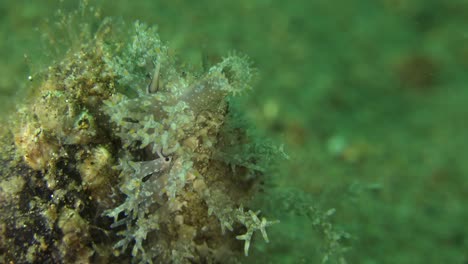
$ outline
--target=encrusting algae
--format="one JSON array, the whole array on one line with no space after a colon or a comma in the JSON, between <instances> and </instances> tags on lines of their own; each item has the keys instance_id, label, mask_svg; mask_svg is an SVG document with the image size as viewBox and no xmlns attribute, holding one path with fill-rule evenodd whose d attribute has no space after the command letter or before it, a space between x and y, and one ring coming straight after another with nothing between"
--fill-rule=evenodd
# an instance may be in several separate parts
<instances>
[{"instance_id":1,"label":"encrusting algae","mask_svg":"<svg viewBox=\"0 0 468 264\"><path fill-rule=\"evenodd\" d=\"M16 263L239 263L249 253L252 235L259 232L268 243L266 228L278 221L268 221L259 211L247 208L272 160L285 155L280 149L252 136L230 101L250 88L252 77L251 65L245 57L232 54L204 72L190 72L179 66L169 49L161 42L155 29L138 22L126 32L115 29L122 25L107 18L92 37L83 37L82 44L70 49L62 60L47 68L29 101L20 107L17 115L10 120L11 131L2 134L2 146L0 184L0 261Z\"/></svg>"}]
</instances>

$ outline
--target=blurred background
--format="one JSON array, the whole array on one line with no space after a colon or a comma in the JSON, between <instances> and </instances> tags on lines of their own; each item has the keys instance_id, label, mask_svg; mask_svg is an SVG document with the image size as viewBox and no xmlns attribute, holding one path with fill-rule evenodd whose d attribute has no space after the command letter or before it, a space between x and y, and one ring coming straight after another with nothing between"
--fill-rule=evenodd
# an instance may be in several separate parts
<instances>
[{"instance_id":1,"label":"blurred background","mask_svg":"<svg viewBox=\"0 0 468 264\"><path fill-rule=\"evenodd\" d=\"M198 64L205 58L214 61L234 50L249 56L259 73L253 91L240 102L250 120L265 134L283 146L290 157L269 180L274 189L290 190L312 197L315 205L325 210L335 207L336 213L329 218L334 227L350 234L343 247L350 247L343 255L347 263L468 263L468 105L468 0L357 0L351 1L299 0L282 1L264 0L213 1L205 0L144 0L138 1L116 0L88 1L94 7L101 17L118 17L130 23L137 20L158 26L162 40L175 50L181 61ZM58 10L77 10L77 1L33 0L3 0L0 4L0 108L7 117L28 91L28 76L45 67L55 59L43 43L42 37ZM255 247L247 261L254 263L320 263L323 259L324 237L314 230L309 219L293 214L277 214L282 223L269 228L270 244L265 244L259 236L253 243Z\"/></svg>"}]
</instances>

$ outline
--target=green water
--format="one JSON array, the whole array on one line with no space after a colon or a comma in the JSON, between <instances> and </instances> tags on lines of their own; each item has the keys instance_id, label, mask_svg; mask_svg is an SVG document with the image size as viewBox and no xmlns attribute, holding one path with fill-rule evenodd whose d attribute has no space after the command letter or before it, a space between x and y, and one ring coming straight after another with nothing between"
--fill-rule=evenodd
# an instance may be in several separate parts
<instances>
[{"instance_id":1,"label":"green water","mask_svg":"<svg viewBox=\"0 0 468 264\"><path fill-rule=\"evenodd\" d=\"M177 51L181 61L197 64L204 58L215 58L234 50L248 55L260 73L255 88L242 102L248 115L263 132L283 143L290 157L270 179L268 196L280 192L297 192L311 197L313 205L325 210L336 208L330 220L336 230L348 233L341 246L348 248L341 256L349 263L468 263L468 207L466 203L468 196L468 136L468 96L468 1L403 0L305 1L240 0L236 1L120 1L90 1L91 5L99 7L101 16L121 17L126 21L138 20L159 26L161 38ZM7 1L0 3L0 98L3 112L13 110L15 101L27 94L27 77L50 58L41 41L47 19L52 20L58 8L72 10L76 8L75 1ZM270 228L268 245L258 236L253 243L254 248L246 262L259 263L320 263L326 251L324 237L305 216L276 213L281 223ZM275 207L270 205L266 210L274 213ZM341 258L332 256L330 262ZM265 195L264 200L275 199Z\"/></svg>"}]
</instances>

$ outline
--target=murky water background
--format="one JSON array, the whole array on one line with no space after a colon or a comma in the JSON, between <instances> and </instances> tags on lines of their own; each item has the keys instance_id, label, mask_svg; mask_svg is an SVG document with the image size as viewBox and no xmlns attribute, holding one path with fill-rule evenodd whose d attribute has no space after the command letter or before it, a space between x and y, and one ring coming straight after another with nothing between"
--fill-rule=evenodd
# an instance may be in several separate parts
<instances>
[{"instance_id":1,"label":"murky water background","mask_svg":"<svg viewBox=\"0 0 468 264\"><path fill-rule=\"evenodd\" d=\"M325 210L335 207L336 213L329 218L335 228L350 234L343 246L350 248L343 255L348 263L466 263L468 259L468 208L465 203L468 196L468 142L467 138L468 94L468 1L405 0L361 1L274 1L264 0L216 1L90 1L102 17L115 16L130 22L136 20L158 25L162 39L178 52L180 60L199 65L203 60L215 60L231 51L237 51L249 55L260 73L253 92L242 101L248 115L264 133L283 143L290 158L270 180L268 196L280 192L296 192L312 197L314 205ZM28 94L28 77L55 59L55 53L47 49L42 37L47 23L52 23L57 9L72 10L76 8L75 1L8 1L0 2L0 93L1 109L5 114L14 110L15 102ZM254 262L267 256L271 263L320 263L326 250L323 234L314 230L312 223L306 217L291 215L278 215L282 223L269 229L270 245L259 239L254 240L252 255L246 261Z\"/></svg>"}]
</instances>

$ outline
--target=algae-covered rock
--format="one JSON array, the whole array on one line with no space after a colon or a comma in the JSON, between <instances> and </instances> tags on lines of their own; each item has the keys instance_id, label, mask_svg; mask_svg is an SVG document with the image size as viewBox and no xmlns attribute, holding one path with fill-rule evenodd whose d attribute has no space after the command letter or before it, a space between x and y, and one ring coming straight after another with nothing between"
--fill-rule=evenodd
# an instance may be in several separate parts
<instances>
[{"instance_id":1,"label":"algae-covered rock","mask_svg":"<svg viewBox=\"0 0 468 264\"><path fill-rule=\"evenodd\" d=\"M2 147L0 185L0 255L3 262L26 263L237 263L249 253L252 236L259 231L268 242L266 228L276 222L267 220L259 211L249 208L249 202L255 194L270 162L281 150L250 135L236 108L229 103L232 97L244 94L251 86L252 70L247 58L233 54L203 72L190 72L180 66L170 50L161 42L155 29L138 22L129 27L106 19L95 33L79 34L81 43L70 48L63 58L47 67L32 85L33 92L9 121L8 130L1 134Z\"/></svg>"}]
</instances>

